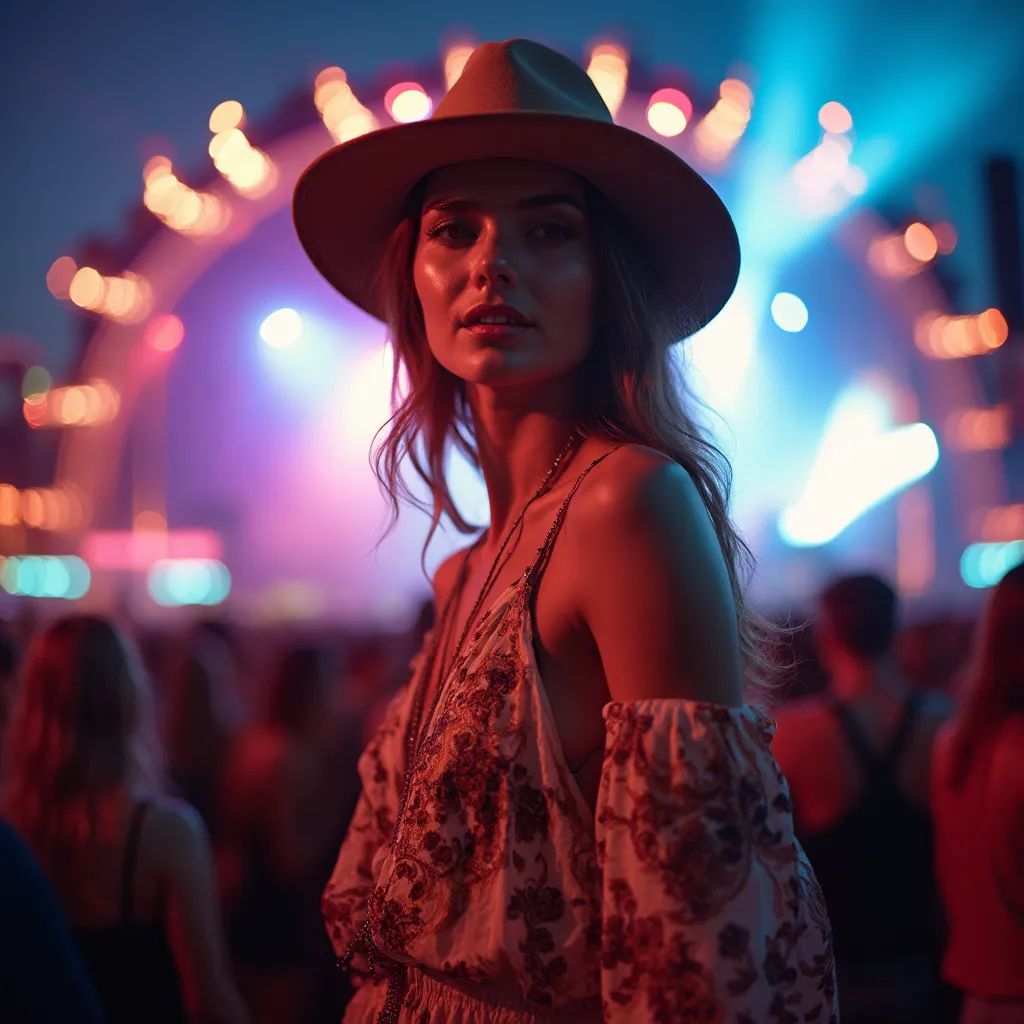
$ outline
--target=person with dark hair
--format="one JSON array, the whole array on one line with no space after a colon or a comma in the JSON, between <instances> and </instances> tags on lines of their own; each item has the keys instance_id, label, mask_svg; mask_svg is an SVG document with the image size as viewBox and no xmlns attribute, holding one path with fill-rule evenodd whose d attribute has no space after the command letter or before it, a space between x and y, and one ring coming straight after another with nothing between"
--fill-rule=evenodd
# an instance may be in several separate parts
<instances>
[{"instance_id":1,"label":"person with dark hair","mask_svg":"<svg viewBox=\"0 0 1024 1024\"><path fill-rule=\"evenodd\" d=\"M218 848L230 944L242 990L256 1022L307 1021L312 1010L318 962L330 952L319 918L319 899L344 822L346 786L335 777L330 689L335 675L332 660L322 648L300 644L283 650L273 664L262 717L241 734L227 762L223 793L223 836Z\"/></svg>"},{"instance_id":2,"label":"person with dark hair","mask_svg":"<svg viewBox=\"0 0 1024 1024\"><path fill-rule=\"evenodd\" d=\"M228 626L213 620L202 620L194 625L182 640L180 653L165 683L163 698L162 735L166 759L166 774L174 792L198 811L208 832L218 839L218 802L225 760L240 723L239 703L236 688L236 663Z\"/></svg>"},{"instance_id":3,"label":"person with dark hair","mask_svg":"<svg viewBox=\"0 0 1024 1024\"><path fill-rule=\"evenodd\" d=\"M753 702L764 688L766 626L745 603L746 550L728 514L729 467L697 422L672 345L719 313L738 280L739 245L730 215L709 184L667 147L617 124L584 68L531 39L481 43L429 119L362 134L322 155L299 178L293 209L299 237L314 264L343 295L386 323L395 363L395 412L382 431L374 465L394 511L410 492L400 473L406 458L427 489L431 538L445 517L463 534L475 533L454 502L445 471L453 447L480 469L489 498L490 525L434 571L436 624L358 765L364 791L323 897L325 919L340 960L363 981L346 1011L346 1023L543 1022L835 1019L831 938L817 883L793 832L786 785L770 752L771 722Z\"/></svg>"},{"instance_id":4,"label":"person with dark hair","mask_svg":"<svg viewBox=\"0 0 1024 1024\"><path fill-rule=\"evenodd\" d=\"M159 783L158 756L151 726L149 686L134 648L116 626L96 615L72 615L54 622L33 639L19 683L9 728L0 809L30 847L53 886L72 927L72 932L111 1023L204 1021L242 1024L248 1019L230 978L219 919L209 846L201 823L192 807L164 796Z\"/></svg>"},{"instance_id":5,"label":"person with dark hair","mask_svg":"<svg viewBox=\"0 0 1024 1024\"><path fill-rule=\"evenodd\" d=\"M1009 571L993 590L976 632L974 652L961 681L961 704L955 717L937 738L932 775L937 875L948 917L949 935L942 966L944 978L964 994L961 1024L1022 1024L1024 1020L1024 563Z\"/></svg>"},{"instance_id":6,"label":"person with dark hair","mask_svg":"<svg viewBox=\"0 0 1024 1024\"><path fill-rule=\"evenodd\" d=\"M937 996L937 899L932 878L928 782L932 741L949 710L944 699L911 689L897 667L894 650L899 604L891 585L875 575L863 574L837 578L820 594L818 618L814 625L815 646L830 683L825 694L805 697L777 709L776 755L790 785L797 831L822 884L834 934L843 1021L875 1024L932 1022Z\"/></svg>"}]
</instances>

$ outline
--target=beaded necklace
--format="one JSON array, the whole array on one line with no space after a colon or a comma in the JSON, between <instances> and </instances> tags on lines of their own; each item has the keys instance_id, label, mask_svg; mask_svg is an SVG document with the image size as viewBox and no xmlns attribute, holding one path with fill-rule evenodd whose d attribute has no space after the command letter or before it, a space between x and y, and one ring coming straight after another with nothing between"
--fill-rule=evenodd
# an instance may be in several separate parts
<instances>
[{"instance_id":1,"label":"beaded necklace","mask_svg":"<svg viewBox=\"0 0 1024 1024\"><path fill-rule=\"evenodd\" d=\"M391 841L393 845L399 832L409 792L410 781L422 757L424 737L421 733L422 723L431 721L445 686L445 668L449 673L458 662L464 643L500 568L502 555L512 537L521 525L530 506L544 494L559 467L576 443L578 432L574 427L565 446L558 455L534 494L529 498L505 535L465 624L451 659L446 667L442 656L441 669L430 710L424 720L423 711L427 688L432 677L442 635L449 632L467 574L468 559L482 538L477 538L463 559L457 582L448 596L422 670L405 736L406 764L399 806ZM398 1024L400 1010L407 986L407 965L391 961L387 970L388 984L384 1005L376 1024ZM372 977L377 975L378 952L373 939L368 909L360 930L337 962L342 969L347 968L354 954L361 949L367 959Z\"/></svg>"}]
</instances>

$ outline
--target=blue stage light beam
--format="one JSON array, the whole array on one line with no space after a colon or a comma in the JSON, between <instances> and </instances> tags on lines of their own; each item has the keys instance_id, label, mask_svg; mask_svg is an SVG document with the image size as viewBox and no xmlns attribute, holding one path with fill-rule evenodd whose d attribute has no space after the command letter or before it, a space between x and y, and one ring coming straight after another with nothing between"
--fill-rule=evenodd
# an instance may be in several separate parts
<instances>
[{"instance_id":1,"label":"blue stage light beam","mask_svg":"<svg viewBox=\"0 0 1024 1024\"><path fill-rule=\"evenodd\" d=\"M867 511L926 475L934 468L939 457L939 447L934 432L924 422L892 427L891 413L882 394L862 385L853 385L841 394L831 412L806 484L796 504L785 509L777 520L780 536L793 547L809 547L827 544Z\"/></svg>"}]
</instances>

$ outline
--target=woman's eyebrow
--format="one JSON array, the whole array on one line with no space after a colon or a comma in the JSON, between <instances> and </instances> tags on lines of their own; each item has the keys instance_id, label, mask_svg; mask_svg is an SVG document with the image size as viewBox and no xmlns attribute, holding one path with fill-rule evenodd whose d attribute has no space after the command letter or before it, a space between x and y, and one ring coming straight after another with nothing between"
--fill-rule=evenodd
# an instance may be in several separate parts
<instances>
[{"instance_id":1,"label":"woman's eyebrow","mask_svg":"<svg viewBox=\"0 0 1024 1024\"><path fill-rule=\"evenodd\" d=\"M515 210L533 209L549 205L566 204L571 205L584 212L580 202L573 196L563 193L553 193L532 196L522 199L515 204ZM480 204L468 199L452 198L445 198L430 202L423 210L424 214L432 210L451 211L461 211L476 210L480 209Z\"/></svg>"}]
</instances>

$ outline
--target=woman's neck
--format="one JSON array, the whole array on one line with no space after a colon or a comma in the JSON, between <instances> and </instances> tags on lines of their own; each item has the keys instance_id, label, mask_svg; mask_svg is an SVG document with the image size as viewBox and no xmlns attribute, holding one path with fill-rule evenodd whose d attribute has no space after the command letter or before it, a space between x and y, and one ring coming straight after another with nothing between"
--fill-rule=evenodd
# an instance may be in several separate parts
<instances>
[{"instance_id":1,"label":"woman's neck","mask_svg":"<svg viewBox=\"0 0 1024 1024\"><path fill-rule=\"evenodd\" d=\"M576 418L568 408L554 409L533 408L526 412L503 405L500 394L488 388L486 393L474 395L471 401L475 433L482 471L488 494L490 517L489 545L498 543L536 491L569 440L576 424ZM570 451L562 462L563 467L571 455Z\"/></svg>"}]
</instances>

